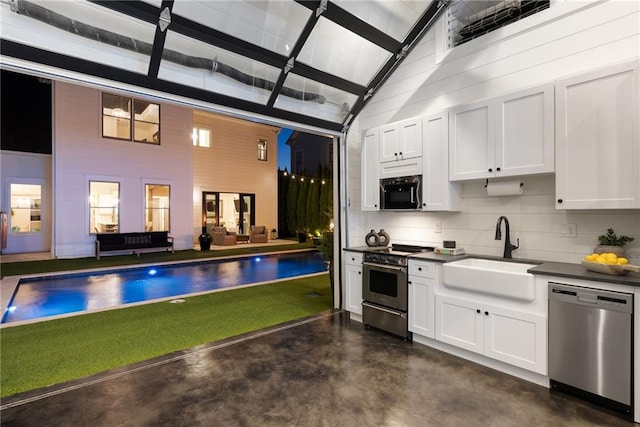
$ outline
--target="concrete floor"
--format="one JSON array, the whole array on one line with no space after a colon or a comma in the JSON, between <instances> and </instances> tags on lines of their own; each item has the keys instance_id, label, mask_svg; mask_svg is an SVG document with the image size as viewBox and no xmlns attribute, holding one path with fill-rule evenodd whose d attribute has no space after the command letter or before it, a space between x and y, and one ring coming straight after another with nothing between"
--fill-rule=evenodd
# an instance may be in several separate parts
<instances>
[{"instance_id":1,"label":"concrete floor","mask_svg":"<svg viewBox=\"0 0 640 427\"><path fill-rule=\"evenodd\" d=\"M80 380L3 399L0 415L2 426L158 426L171 425L236 426L594 426L630 426L634 424L588 403L506 375L416 343L409 343L350 321L345 313L327 313L301 321L192 349Z\"/></svg>"}]
</instances>

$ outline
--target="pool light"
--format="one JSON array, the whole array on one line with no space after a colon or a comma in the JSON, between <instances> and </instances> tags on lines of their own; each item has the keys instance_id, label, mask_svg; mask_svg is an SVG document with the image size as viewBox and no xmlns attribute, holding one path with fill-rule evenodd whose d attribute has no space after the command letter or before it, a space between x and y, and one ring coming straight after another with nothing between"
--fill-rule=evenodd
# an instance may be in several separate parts
<instances>
[{"instance_id":1,"label":"pool light","mask_svg":"<svg viewBox=\"0 0 640 427\"><path fill-rule=\"evenodd\" d=\"M155 269L150 269L148 272L148 274L152 276L157 274L157 270Z\"/></svg>"}]
</instances>

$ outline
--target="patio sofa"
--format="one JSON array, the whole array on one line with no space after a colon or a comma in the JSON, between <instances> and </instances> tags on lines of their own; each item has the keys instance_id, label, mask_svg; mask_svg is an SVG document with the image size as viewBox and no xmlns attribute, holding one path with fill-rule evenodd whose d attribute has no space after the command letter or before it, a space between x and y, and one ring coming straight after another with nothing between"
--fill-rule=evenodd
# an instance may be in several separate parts
<instances>
[{"instance_id":1,"label":"patio sofa","mask_svg":"<svg viewBox=\"0 0 640 427\"><path fill-rule=\"evenodd\" d=\"M249 237L251 243L268 243L268 238L267 231L265 226L258 226L252 225L250 228L250 232Z\"/></svg>"},{"instance_id":2,"label":"patio sofa","mask_svg":"<svg viewBox=\"0 0 640 427\"><path fill-rule=\"evenodd\" d=\"M100 254L106 252L113 252L117 251L124 252L130 251L139 257L140 252L153 251L158 249L169 250L174 253L173 237L168 236L168 231L153 231L151 232L111 233L101 233L96 235L95 248L95 255L97 260L100 260Z\"/></svg>"},{"instance_id":3,"label":"patio sofa","mask_svg":"<svg viewBox=\"0 0 640 427\"><path fill-rule=\"evenodd\" d=\"M235 245L237 242L236 233L234 232L227 231L226 227L213 227L211 232L212 238L212 243L215 245Z\"/></svg>"}]
</instances>

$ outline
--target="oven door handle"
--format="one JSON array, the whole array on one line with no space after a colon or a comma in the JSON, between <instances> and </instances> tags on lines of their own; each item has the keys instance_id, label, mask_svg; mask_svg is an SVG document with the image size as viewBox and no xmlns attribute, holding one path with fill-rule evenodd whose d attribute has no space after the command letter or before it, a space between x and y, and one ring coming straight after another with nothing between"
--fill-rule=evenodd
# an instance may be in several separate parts
<instances>
[{"instance_id":1,"label":"oven door handle","mask_svg":"<svg viewBox=\"0 0 640 427\"><path fill-rule=\"evenodd\" d=\"M400 267L389 265L384 265L367 262L363 262L362 265L365 266L381 269L386 269L398 271L403 272L406 270L406 267Z\"/></svg>"},{"instance_id":2,"label":"oven door handle","mask_svg":"<svg viewBox=\"0 0 640 427\"><path fill-rule=\"evenodd\" d=\"M363 300L362 305L363 306L364 306L377 310L401 317L404 317L405 313L400 311L393 310L369 303Z\"/></svg>"}]
</instances>

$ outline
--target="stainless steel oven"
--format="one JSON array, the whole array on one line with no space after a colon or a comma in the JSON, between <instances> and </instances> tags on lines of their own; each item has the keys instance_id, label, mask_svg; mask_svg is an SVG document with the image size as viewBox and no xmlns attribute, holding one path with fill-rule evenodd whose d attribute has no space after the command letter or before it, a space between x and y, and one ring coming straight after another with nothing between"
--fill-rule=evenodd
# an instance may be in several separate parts
<instances>
[{"instance_id":1,"label":"stainless steel oven","mask_svg":"<svg viewBox=\"0 0 640 427\"><path fill-rule=\"evenodd\" d=\"M371 326L400 336L407 340L411 340L411 334L408 330L408 318L407 314L408 298L408 281L407 260L406 256L395 255L373 251L371 253L365 252L363 256L363 323L367 326Z\"/></svg>"}]
</instances>

